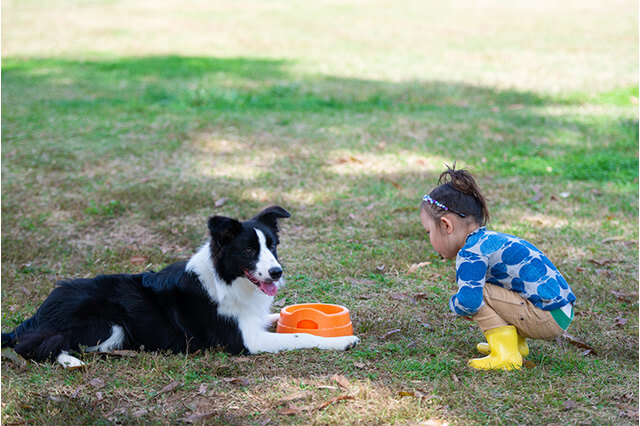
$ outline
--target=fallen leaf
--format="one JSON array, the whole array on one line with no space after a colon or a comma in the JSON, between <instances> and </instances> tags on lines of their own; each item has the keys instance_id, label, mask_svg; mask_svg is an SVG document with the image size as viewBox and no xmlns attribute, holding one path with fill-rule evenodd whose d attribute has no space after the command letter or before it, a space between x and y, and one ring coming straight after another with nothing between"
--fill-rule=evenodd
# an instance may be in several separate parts
<instances>
[{"instance_id":1,"label":"fallen leaf","mask_svg":"<svg viewBox=\"0 0 640 426\"><path fill-rule=\"evenodd\" d=\"M145 256L134 256L129 259L129 260L131 264L139 266L147 263L148 262L148 258Z\"/></svg>"},{"instance_id":2,"label":"fallen leaf","mask_svg":"<svg viewBox=\"0 0 640 426\"><path fill-rule=\"evenodd\" d=\"M577 403L574 401L570 399L566 401L565 402L563 405L563 411L568 411L573 409L577 407Z\"/></svg>"},{"instance_id":3,"label":"fallen leaf","mask_svg":"<svg viewBox=\"0 0 640 426\"><path fill-rule=\"evenodd\" d=\"M622 237L614 237L612 238L608 238L601 241L599 242L602 244L607 244L617 242L621 243L626 246L635 245L637 245L637 241L627 240L626 240Z\"/></svg>"},{"instance_id":4,"label":"fallen leaf","mask_svg":"<svg viewBox=\"0 0 640 426\"><path fill-rule=\"evenodd\" d=\"M132 415L134 418L138 418L148 413L148 410L144 408L141 409L133 412L132 411Z\"/></svg>"},{"instance_id":5,"label":"fallen leaf","mask_svg":"<svg viewBox=\"0 0 640 426\"><path fill-rule=\"evenodd\" d=\"M401 301L411 301L413 300L411 296L406 293L391 293L389 296L391 299Z\"/></svg>"},{"instance_id":6,"label":"fallen leaf","mask_svg":"<svg viewBox=\"0 0 640 426\"><path fill-rule=\"evenodd\" d=\"M617 263L621 260L617 259L599 259L601 260L593 259L589 259L588 262L594 264L601 266L605 266L609 264L616 263Z\"/></svg>"},{"instance_id":7,"label":"fallen leaf","mask_svg":"<svg viewBox=\"0 0 640 426\"><path fill-rule=\"evenodd\" d=\"M314 395L314 392L306 391L301 391L289 395L284 397L279 400L279 404L289 403L295 401L306 399Z\"/></svg>"},{"instance_id":8,"label":"fallen leaf","mask_svg":"<svg viewBox=\"0 0 640 426\"><path fill-rule=\"evenodd\" d=\"M202 420L208 419L215 416L218 412L217 410L216 410L204 413L195 413L189 416L182 418L177 419L181 421L188 423L194 423L198 422Z\"/></svg>"},{"instance_id":9,"label":"fallen leaf","mask_svg":"<svg viewBox=\"0 0 640 426\"><path fill-rule=\"evenodd\" d=\"M79 386L79 387L75 389L71 396L72 399L77 397L77 396L79 393L83 388L83 386Z\"/></svg>"},{"instance_id":10,"label":"fallen leaf","mask_svg":"<svg viewBox=\"0 0 640 426\"><path fill-rule=\"evenodd\" d=\"M562 336L565 340L566 340L571 344L582 349L589 350L590 350L593 355L597 354L595 350L580 339L565 332Z\"/></svg>"},{"instance_id":11,"label":"fallen leaf","mask_svg":"<svg viewBox=\"0 0 640 426\"><path fill-rule=\"evenodd\" d=\"M363 164L363 161L354 156L350 155L349 156L341 157L337 160L336 159L336 164L354 163L357 164Z\"/></svg>"},{"instance_id":12,"label":"fallen leaf","mask_svg":"<svg viewBox=\"0 0 640 426\"><path fill-rule=\"evenodd\" d=\"M529 360L523 360L523 366L527 368L536 368L537 366L538 365Z\"/></svg>"},{"instance_id":13,"label":"fallen leaf","mask_svg":"<svg viewBox=\"0 0 640 426\"><path fill-rule=\"evenodd\" d=\"M245 378L238 377L236 378L223 378L223 379L225 382L237 385L246 386L249 384L248 380Z\"/></svg>"},{"instance_id":14,"label":"fallen leaf","mask_svg":"<svg viewBox=\"0 0 640 426\"><path fill-rule=\"evenodd\" d=\"M417 398L429 400L430 399L436 398L438 397L432 394L429 395L419 390L414 390L412 391L402 391L398 392L399 396L402 397L415 397Z\"/></svg>"},{"instance_id":15,"label":"fallen leaf","mask_svg":"<svg viewBox=\"0 0 640 426\"><path fill-rule=\"evenodd\" d=\"M302 412L299 408L295 407L291 408L285 408L278 411L278 413L282 415L286 415L291 416L300 414Z\"/></svg>"},{"instance_id":16,"label":"fallen leaf","mask_svg":"<svg viewBox=\"0 0 640 426\"><path fill-rule=\"evenodd\" d=\"M421 267L427 266L431 264L432 263L427 261L425 262L421 262L416 264L412 264L409 268L408 273L414 273L418 271L418 269L423 268Z\"/></svg>"},{"instance_id":17,"label":"fallen leaf","mask_svg":"<svg viewBox=\"0 0 640 426\"><path fill-rule=\"evenodd\" d=\"M383 180L388 182L397 189L402 189L402 185L399 184L399 183L392 179L388 178L383 178Z\"/></svg>"},{"instance_id":18,"label":"fallen leaf","mask_svg":"<svg viewBox=\"0 0 640 426\"><path fill-rule=\"evenodd\" d=\"M103 395L102 392L98 392L94 395L96 395L96 399L99 401L101 401L103 399Z\"/></svg>"},{"instance_id":19,"label":"fallen leaf","mask_svg":"<svg viewBox=\"0 0 640 426\"><path fill-rule=\"evenodd\" d=\"M615 401L616 400L623 401L634 401L637 399L636 398L633 392L630 392L626 393L614 396Z\"/></svg>"},{"instance_id":20,"label":"fallen leaf","mask_svg":"<svg viewBox=\"0 0 640 426\"><path fill-rule=\"evenodd\" d=\"M374 296L370 294L365 294L367 295L361 295L357 296L358 299L363 300L369 300L373 298Z\"/></svg>"},{"instance_id":21,"label":"fallen leaf","mask_svg":"<svg viewBox=\"0 0 640 426\"><path fill-rule=\"evenodd\" d=\"M614 319L615 323L614 322L614 326L618 327L622 327L627 323L627 319L626 319L621 315L620 315Z\"/></svg>"},{"instance_id":22,"label":"fallen leaf","mask_svg":"<svg viewBox=\"0 0 640 426\"><path fill-rule=\"evenodd\" d=\"M353 365L358 368L362 369L366 367L366 364L364 363L358 362L354 362Z\"/></svg>"},{"instance_id":23,"label":"fallen leaf","mask_svg":"<svg viewBox=\"0 0 640 426\"><path fill-rule=\"evenodd\" d=\"M105 386L105 381L99 378L95 378L91 380L90 379L89 384L92 386L97 389L100 389Z\"/></svg>"},{"instance_id":24,"label":"fallen leaf","mask_svg":"<svg viewBox=\"0 0 640 426\"><path fill-rule=\"evenodd\" d=\"M162 388L156 395L167 393L174 391L176 389L181 386L181 383L179 381L175 381L171 383Z\"/></svg>"},{"instance_id":25,"label":"fallen leaf","mask_svg":"<svg viewBox=\"0 0 640 426\"><path fill-rule=\"evenodd\" d=\"M326 409L324 408L326 408L330 405L338 402L347 400L351 400L356 399L352 396L348 395L344 395L337 397L333 398L330 400L323 403L315 409L319 411Z\"/></svg>"},{"instance_id":26,"label":"fallen leaf","mask_svg":"<svg viewBox=\"0 0 640 426\"><path fill-rule=\"evenodd\" d=\"M402 331L399 329L394 329L385 333L382 337L382 339L387 339Z\"/></svg>"},{"instance_id":27,"label":"fallen leaf","mask_svg":"<svg viewBox=\"0 0 640 426\"><path fill-rule=\"evenodd\" d=\"M214 206L218 208L221 207L229 201L229 198L225 197L223 197L215 201Z\"/></svg>"},{"instance_id":28,"label":"fallen leaf","mask_svg":"<svg viewBox=\"0 0 640 426\"><path fill-rule=\"evenodd\" d=\"M626 300L634 301L638 299L638 292L629 292L625 293L612 290L610 293L616 297L621 301L628 301Z\"/></svg>"},{"instance_id":29,"label":"fallen leaf","mask_svg":"<svg viewBox=\"0 0 640 426\"><path fill-rule=\"evenodd\" d=\"M627 404L617 403L619 404L615 404L617 408L623 410L620 414L621 417L626 417L634 419L638 419L639 415L638 408Z\"/></svg>"},{"instance_id":30,"label":"fallen leaf","mask_svg":"<svg viewBox=\"0 0 640 426\"><path fill-rule=\"evenodd\" d=\"M139 353L135 351L129 350L112 350L114 351L106 352L99 352L99 355L100 354L123 357L135 357L139 355Z\"/></svg>"},{"instance_id":31,"label":"fallen leaf","mask_svg":"<svg viewBox=\"0 0 640 426\"><path fill-rule=\"evenodd\" d=\"M612 238L607 238L600 241L600 244L610 244L608 243L623 241L623 238L621 237L610 237Z\"/></svg>"},{"instance_id":32,"label":"fallen leaf","mask_svg":"<svg viewBox=\"0 0 640 426\"><path fill-rule=\"evenodd\" d=\"M284 297L274 302L274 306L280 307L284 307L284 306L286 302L286 297Z\"/></svg>"},{"instance_id":33,"label":"fallen leaf","mask_svg":"<svg viewBox=\"0 0 640 426\"><path fill-rule=\"evenodd\" d=\"M336 374L335 374L330 378L334 381L341 387L347 390L349 386L349 382L347 378L342 375Z\"/></svg>"},{"instance_id":34,"label":"fallen leaf","mask_svg":"<svg viewBox=\"0 0 640 426\"><path fill-rule=\"evenodd\" d=\"M454 383L459 383L460 380L459 379L453 372L452 375L452 379Z\"/></svg>"},{"instance_id":35,"label":"fallen leaf","mask_svg":"<svg viewBox=\"0 0 640 426\"><path fill-rule=\"evenodd\" d=\"M203 395L206 393L207 389L207 385L203 383L199 387L198 394Z\"/></svg>"},{"instance_id":36,"label":"fallen leaf","mask_svg":"<svg viewBox=\"0 0 640 426\"><path fill-rule=\"evenodd\" d=\"M335 386L325 385L320 385L316 387L318 388L316 389L331 390L336 390L339 388Z\"/></svg>"},{"instance_id":37,"label":"fallen leaf","mask_svg":"<svg viewBox=\"0 0 640 426\"><path fill-rule=\"evenodd\" d=\"M605 269L596 269L595 272L597 275L601 275L606 277L610 279L615 279L617 278L616 274L612 271Z\"/></svg>"}]
</instances>

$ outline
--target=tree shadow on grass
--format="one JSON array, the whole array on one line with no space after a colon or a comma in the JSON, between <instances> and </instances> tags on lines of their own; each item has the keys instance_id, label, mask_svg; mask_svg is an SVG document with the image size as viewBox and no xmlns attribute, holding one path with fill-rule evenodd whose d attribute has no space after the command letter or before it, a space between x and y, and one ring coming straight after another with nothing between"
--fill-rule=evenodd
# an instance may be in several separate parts
<instances>
[{"instance_id":1,"label":"tree shadow on grass","mask_svg":"<svg viewBox=\"0 0 640 426\"><path fill-rule=\"evenodd\" d=\"M342 126L344 135L333 139L333 146L353 150L369 150L381 140L388 139L388 149L411 149L477 164L484 170L508 175L551 176L574 180L629 182L637 176L637 120L600 118L593 122L582 122L574 117L546 114L540 110L550 106L569 106L577 100L548 97L529 92L496 89L443 81L415 81L396 83L321 76L298 76L289 71L290 63L284 60L166 56L97 61L77 61L57 59L5 59L3 65L3 142L10 152L22 150L16 145L26 141L39 148L22 156L30 161L48 150L50 155L61 157L55 164L71 167L83 158L76 151L104 156L132 154L143 157L150 150L177 150L195 133L232 125L238 133L269 132L289 126L302 125L317 127ZM352 136L369 132L373 138L363 143L354 141ZM410 131L398 133L393 122L404 122ZM318 141L307 134L303 143L312 145ZM136 133L145 137L129 137Z\"/></svg>"}]
</instances>

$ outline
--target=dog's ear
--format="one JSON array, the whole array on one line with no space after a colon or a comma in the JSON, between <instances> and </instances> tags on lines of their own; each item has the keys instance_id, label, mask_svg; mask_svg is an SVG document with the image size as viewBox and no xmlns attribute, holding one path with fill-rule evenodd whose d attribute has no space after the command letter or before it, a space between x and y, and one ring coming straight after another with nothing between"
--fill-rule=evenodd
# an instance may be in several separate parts
<instances>
[{"instance_id":1,"label":"dog's ear","mask_svg":"<svg viewBox=\"0 0 640 426\"><path fill-rule=\"evenodd\" d=\"M208 226L212 239L215 244L215 249L219 249L233 240L238 235L242 232L243 228L241 223L234 219L222 216L216 216L210 217L208 221Z\"/></svg>"},{"instance_id":2,"label":"dog's ear","mask_svg":"<svg viewBox=\"0 0 640 426\"><path fill-rule=\"evenodd\" d=\"M258 221L270 227L277 233L278 229L278 225L277 221L281 218L288 218L292 215L290 213L280 206L275 205L266 208L251 219L257 221Z\"/></svg>"}]
</instances>

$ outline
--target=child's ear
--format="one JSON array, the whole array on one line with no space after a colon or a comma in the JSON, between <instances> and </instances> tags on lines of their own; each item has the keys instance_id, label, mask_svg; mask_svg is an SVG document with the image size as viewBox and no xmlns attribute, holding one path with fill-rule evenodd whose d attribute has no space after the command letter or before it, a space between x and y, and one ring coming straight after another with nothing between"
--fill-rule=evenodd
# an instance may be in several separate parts
<instances>
[{"instance_id":1,"label":"child's ear","mask_svg":"<svg viewBox=\"0 0 640 426\"><path fill-rule=\"evenodd\" d=\"M441 227L445 230L447 234L451 234L453 231L453 221L449 218L446 216L442 216L440 219L440 223Z\"/></svg>"}]
</instances>

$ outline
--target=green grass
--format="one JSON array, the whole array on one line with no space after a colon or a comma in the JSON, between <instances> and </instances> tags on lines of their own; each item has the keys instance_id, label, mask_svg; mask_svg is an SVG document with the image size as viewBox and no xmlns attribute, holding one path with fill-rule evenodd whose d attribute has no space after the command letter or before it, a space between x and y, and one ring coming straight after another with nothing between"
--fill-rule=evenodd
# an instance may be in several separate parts
<instances>
[{"instance_id":1,"label":"green grass","mask_svg":"<svg viewBox=\"0 0 640 426\"><path fill-rule=\"evenodd\" d=\"M7 1L2 4L2 326L6 331L33 313L59 278L156 269L191 255L206 238L206 217L217 213L246 219L268 204L280 203L294 215L283 223L280 257L286 269L288 287L275 297L288 303L319 301L348 305L360 345L347 353L308 351L235 358L216 351L186 356L144 352L132 357L85 356L86 371L67 372L51 364L21 365L2 359L2 421L8 423L173 423L197 413L209 413L212 424L317 423L407 424L430 420L455 424L638 424L638 294L619 298L610 292L638 292L638 77L637 4L622 0L613 7L596 2L435 2L268 2L82 1ZM569 331L595 349L595 356L566 342L531 342L530 366L518 372L474 372L465 366L482 336L475 325L449 314L446 302L455 289L453 261L440 261L427 242L417 214L420 197L435 186L438 174L453 161L473 171L491 203L492 228L527 238L550 256L570 282L578 298L576 318ZM344 393L355 397L320 410L308 410ZM330 377L337 372L351 382L344 391ZM289 404L282 399L302 390L309 394ZM291 405L304 408L292 416L280 413ZM427 261L432 263L410 274L410 265ZM160 392L173 381L181 383L173 392ZM223 379L245 378L246 385Z\"/></svg>"}]
</instances>

